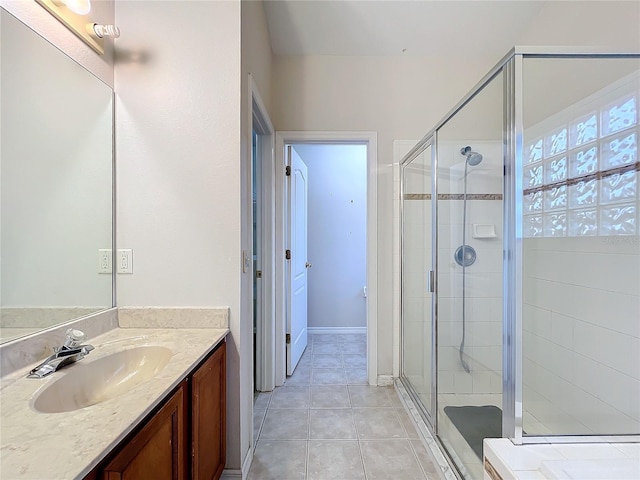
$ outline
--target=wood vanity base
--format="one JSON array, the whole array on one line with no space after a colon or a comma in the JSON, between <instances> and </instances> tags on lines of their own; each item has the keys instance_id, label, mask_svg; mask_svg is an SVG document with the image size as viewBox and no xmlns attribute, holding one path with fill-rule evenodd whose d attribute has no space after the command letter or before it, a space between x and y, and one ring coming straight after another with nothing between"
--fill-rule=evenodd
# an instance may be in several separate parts
<instances>
[{"instance_id":1,"label":"wood vanity base","mask_svg":"<svg viewBox=\"0 0 640 480\"><path fill-rule=\"evenodd\" d=\"M216 480L221 477L226 458L226 345L223 340L199 366L194 369L164 401L87 476L84 480Z\"/></svg>"}]
</instances>

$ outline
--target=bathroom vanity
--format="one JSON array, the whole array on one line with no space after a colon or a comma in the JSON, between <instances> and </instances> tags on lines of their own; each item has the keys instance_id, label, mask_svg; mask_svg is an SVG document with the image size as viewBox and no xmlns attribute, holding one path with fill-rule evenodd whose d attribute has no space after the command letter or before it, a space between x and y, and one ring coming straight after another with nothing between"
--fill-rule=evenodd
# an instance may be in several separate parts
<instances>
[{"instance_id":1,"label":"bathroom vanity","mask_svg":"<svg viewBox=\"0 0 640 480\"><path fill-rule=\"evenodd\" d=\"M158 407L144 419L134 432L120 443L85 479L89 480L131 478L162 478L219 479L222 473L225 461L225 367L226 345L224 341L170 393Z\"/></svg>"},{"instance_id":2,"label":"bathroom vanity","mask_svg":"<svg viewBox=\"0 0 640 480\"><path fill-rule=\"evenodd\" d=\"M225 416L226 328L115 328L90 340L96 348L82 360L41 379L25 378L33 364L3 377L0 393L2 416L0 431L0 477L15 479L69 479L110 480L126 478L181 479L216 479L221 476L225 461ZM72 383L87 386L89 400L83 403L81 390L65 397L66 386ZM125 373L110 381L112 373L104 373L115 361ZM149 364L153 368L142 373L143 381L134 380ZM170 352L159 360L158 352Z\"/></svg>"}]
</instances>

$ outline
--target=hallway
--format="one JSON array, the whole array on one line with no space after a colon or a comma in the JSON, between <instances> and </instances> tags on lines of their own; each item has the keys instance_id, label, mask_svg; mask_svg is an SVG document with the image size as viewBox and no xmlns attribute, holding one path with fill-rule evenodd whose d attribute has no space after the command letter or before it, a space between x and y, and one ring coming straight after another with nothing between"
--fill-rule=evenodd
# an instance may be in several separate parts
<instances>
[{"instance_id":1,"label":"hallway","mask_svg":"<svg viewBox=\"0 0 640 480\"><path fill-rule=\"evenodd\" d=\"M369 387L366 381L366 346L364 333L338 335L311 335L309 344L296 370L283 387L276 388L272 393L260 393L254 403L254 435L257 441L253 462L249 475L250 480L325 480L387 479L402 480L439 479L438 469L423 446L413 425L393 387Z\"/></svg>"}]
</instances>

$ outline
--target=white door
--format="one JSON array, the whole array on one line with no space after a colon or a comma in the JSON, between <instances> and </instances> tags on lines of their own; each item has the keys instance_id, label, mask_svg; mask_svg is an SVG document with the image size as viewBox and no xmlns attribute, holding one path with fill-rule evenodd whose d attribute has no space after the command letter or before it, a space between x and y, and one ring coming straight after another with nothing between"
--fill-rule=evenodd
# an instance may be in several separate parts
<instances>
[{"instance_id":1,"label":"white door","mask_svg":"<svg viewBox=\"0 0 640 480\"><path fill-rule=\"evenodd\" d=\"M287 375L292 375L307 345L307 298L308 294L307 281L307 270L310 265L307 261L307 220L308 180L307 167L297 153L288 145L290 172L288 177L289 187L289 241L290 259L286 260L288 273L287 326L286 332L287 336L286 350L287 354Z\"/></svg>"}]
</instances>

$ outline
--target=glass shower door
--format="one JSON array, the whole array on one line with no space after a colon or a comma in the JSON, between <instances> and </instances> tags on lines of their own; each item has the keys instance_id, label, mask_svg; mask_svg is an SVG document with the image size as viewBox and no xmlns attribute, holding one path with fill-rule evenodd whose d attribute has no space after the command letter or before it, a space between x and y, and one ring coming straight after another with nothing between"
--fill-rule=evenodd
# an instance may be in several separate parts
<instances>
[{"instance_id":1,"label":"glass shower door","mask_svg":"<svg viewBox=\"0 0 640 480\"><path fill-rule=\"evenodd\" d=\"M499 73L437 131L437 342L437 434L465 480L479 480L483 478L482 459L483 438L502 437L502 343L503 321L502 308L503 260L502 225L503 209L503 74Z\"/></svg>"},{"instance_id":2,"label":"glass shower door","mask_svg":"<svg viewBox=\"0 0 640 480\"><path fill-rule=\"evenodd\" d=\"M401 221L402 225L401 248L401 282L402 354L402 377L407 388L429 419L432 417L432 346L433 338L432 297L429 279L432 262L432 227L431 216L432 200L431 196L432 182L431 166L432 162L432 145L430 139L406 161L402 165L402 178Z\"/></svg>"}]
</instances>

